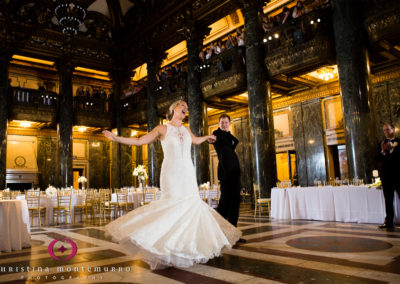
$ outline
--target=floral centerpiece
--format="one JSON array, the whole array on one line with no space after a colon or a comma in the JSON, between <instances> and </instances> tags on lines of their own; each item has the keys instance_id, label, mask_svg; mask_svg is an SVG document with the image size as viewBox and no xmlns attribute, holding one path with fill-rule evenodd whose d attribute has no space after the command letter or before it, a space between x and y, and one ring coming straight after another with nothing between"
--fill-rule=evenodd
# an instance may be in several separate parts
<instances>
[{"instance_id":1,"label":"floral centerpiece","mask_svg":"<svg viewBox=\"0 0 400 284\"><path fill-rule=\"evenodd\" d=\"M146 170L144 165L139 165L134 169L133 174L133 176L137 176L138 177L139 185L140 189L141 187L142 189L145 182L145 181L148 177Z\"/></svg>"},{"instance_id":2,"label":"floral centerpiece","mask_svg":"<svg viewBox=\"0 0 400 284\"><path fill-rule=\"evenodd\" d=\"M45 192L47 193L45 194L49 196L53 196L57 195L57 189L54 187L49 185L49 187L47 188Z\"/></svg>"},{"instance_id":3,"label":"floral centerpiece","mask_svg":"<svg viewBox=\"0 0 400 284\"><path fill-rule=\"evenodd\" d=\"M78 183L82 183L82 189L86 188L85 187L84 185L87 181L87 178L84 176L79 176L78 179Z\"/></svg>"},{"instance_id":4,"label":"floral centerpiece","mask_svg":"<svg viewBox=\"0 0 400 284\"><path fill-rule=\"evenodd\" d=\"M199 186L199 189L202 190L209 190L210 188L210 182L206 182L208 183L204 183Z\"/></svg>"},{"instance_id":5,"label":"floral centerpiece","mask_svg":"<svg viewBox=\"0 0 400 284\"><path fill-rule=\"evenodd\" d=\"M376 187L374 188L380 189L382 187L382 183L380 178L378 177L379 178L375 178L375 183L374 183L368 186L371 188L372 187Z\"/></svg>"}]
</instances>

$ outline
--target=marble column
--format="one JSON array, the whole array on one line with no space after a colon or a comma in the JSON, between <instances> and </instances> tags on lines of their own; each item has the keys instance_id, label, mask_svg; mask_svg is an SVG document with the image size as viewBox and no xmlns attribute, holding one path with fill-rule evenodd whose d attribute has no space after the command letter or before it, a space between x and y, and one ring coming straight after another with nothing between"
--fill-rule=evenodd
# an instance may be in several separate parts
<instances>
[{"instance_id":1,"label":"marble column","mask_svg":"<svg viewBox=\"0 0 400 284\"><path fill-rule=\"evenodd\" d=\"M136 151L136 165L142 165L143 163L143 146L137 146L135 147Z\"/></svg>"},{"instance_id":2,"label":"marble column","mask_svg":"<svg viewBox=\"0 0 400 284\"><path fill-rule=\"evenodd\" d=\"M315 100L312 100L294 105L291 106L291 117L293 133L293 137L296 151L296 159L298 179L300 186L314 186L314 180L322 181L326 180L326 163L324 143L324 137L322 121L321 103L319 99Z\"/></svg>"},{"instance_id":3,"label":"marble column","mask_svg":"<svg viewBox=\"0 0 400 284\"><path fill-rule=\"evenodd\" d=\"M123 90L127 88L129 84L130 78L131 73L126 70L128 68L124 68L123 59L118 57L116 60L116 67L112 71L111 78L112 76L113 99L112 97L113 119L113 124L117 131L118 136L123 136L123 127L122 110L121 99L123 96ZM122 155L122 144L115 142L111 142L111 188L121 188L123 183Z\"/></svg>"},{"instance_id":4,"label":"marble column","mask_svg":"<svg viewBox=\"0 0 400 284\"><path fill-rule=\"evenodd\" d=\"M57 149L58 155L57 164L58 180L57 185L60 187L68 187L73 186L73 160L72 156L73 152L73 139L72 135L73 121L73 98L72 79L72 75L74 68L71 57L66 54L57 62L57 69L58 69L60 85L59 90L59 102L58 115L59 119L57 127Z\"/></svg>"},{"instance_id":5,"label":"marble column","mask_svg":"<svg viewBox=\"0 0 400 284\"><path fill-rule=\"evenodd\" d=\"M264 47L262 43L262 29L261 25L262 5L264 1L251 0L244 2L242 11L245 21L246 60L247 81L249 104L252 160L253 168L253 186L260 189L262 197L270 197L272 187L276 186L276 162L273 117L270 87L267 76L267 71L263 63L265 56Z\"/></svg>"},{"instance_id":6,"label":"marble column","mask_svg":"<svg viewBox=\"0 0 400 284\"><path fill-rule=\"evenodd\" d=\"M192 132L196 136L201 136L208 135L207 108L206 104L203 101L203 97L200 85L201 81L201 75L198 68L200 64L199 53L202 46L204 36L210 31L198 23L194 22L187 26L186 38L187 44L188 60L187 64L188 68L187 78L188 92L189 122L189 126ZM197 178L197 182L200 184L210 180L209 161L209 147L207 142L200 145L192 145L192 159L196 170Z\"/></svg>"},{"instance_id":7,"label":"marble column","mask_svg":"<svg viewBox=\"0 0 400 284\"><path fill-rule=\"evenodd\" d=\"M10 99L9 94L8 71L9 64L11 53L6 49L2 48L0 51L0 190L3 190L6 186L6 163L7 141L8 113Z\"/></svg>"},{"instance_id":8,"label":"marble column","mask_svg":"<svg viewBox=\"0 0 400 284\"><path fill-rule=\"evenodd\" d=\"M158 115L157 111L156 96L156 92L158 85L156 76L161 64L163 57L164 59L165 54L151 49L147 50L147 112L148 132L152 131L153 129L161 123L161 119ZM159 186L160 182L160 175L162 156L162 152L160 143L158 139L156 141L148 145L148 184L151 186Z\"/></svg>"},{"instance_id":9,"label":"marble column","mask_svg":"<svg viewBox=\"0 0 400 284\"><path fill-rule=\"evenodd\" d=\"M371 91L370 72L365 32L362 25L362 20L363 1L359 0L350 1L346 0L335 0L333 12L333 19L334 35L336 46L337 60L344 116L345 135L349 174L349 178L363 178L365 182L370 182L373 168L375 163L374 159L377 146L374 109Z\"/></svg>"}]
</instances>

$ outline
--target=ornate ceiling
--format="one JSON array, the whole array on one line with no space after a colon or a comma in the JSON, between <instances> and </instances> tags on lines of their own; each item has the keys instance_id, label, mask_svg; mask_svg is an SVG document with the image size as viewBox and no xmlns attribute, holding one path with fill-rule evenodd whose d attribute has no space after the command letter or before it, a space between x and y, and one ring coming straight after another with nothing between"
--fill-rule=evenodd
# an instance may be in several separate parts
<instances>
[{"instance_id":1,"label":"ornate ceiling","mask_svg":"<svg viewBox=\"0 0 400 284\"><path fill-rule=\"evenodd\" d=\"M232 1L222 0L174 0L170 1L156 0L81 0L76 2L87 10L87 15L79 30L78 34L72 40L72 54L75 61L81 66L109 71L119 62L129 62L129 69L139 66L143 63L143 55L146 48L150 46L156 49L165 50L182 41L184 36L179 32L188 21L199 21L206 26L227 15L236 8ZM62 34L54 12L55 7L63 1L54 0L2 0L0 4L0 46L13 48L12 52L28 56L55 61L60 57L65 50L65 44L66 36Z\"/></svg>"}]
</instances>

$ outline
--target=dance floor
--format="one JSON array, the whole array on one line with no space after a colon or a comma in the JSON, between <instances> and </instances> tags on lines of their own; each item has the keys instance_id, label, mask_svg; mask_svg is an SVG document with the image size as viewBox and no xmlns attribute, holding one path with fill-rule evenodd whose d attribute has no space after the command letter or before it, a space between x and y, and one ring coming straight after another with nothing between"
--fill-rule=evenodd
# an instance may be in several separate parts
<instances>
[{"instance_id":1,"label":"dance floor","mask_svg":"<svg viewBox=\"0 0 400 284\"><path fill-rule=\"evenodd\" d=\"M313 221L272 221L265 217L254 217L249 207L245 205L241 208L239 227L248 243L235 246L233 250L226 251L223 256L212 260L207 263L186 269L169 268L162 270L150 271L148 265L141 261L125 255L124 250L105 236L102 226L81 224L52 227L32 228L32 248L9 253L0 253L0 283L37 283L41 282L62 283L176 283L339 283L400 283L400 228L393 232L380 231L375 224L361 224ZM77 254L68 260L56 260L51 257L48 248L56 240L70 239L78 249ZM68 245L64 254L68 255ZM42 272L35 271L42 267ZM28 267L31 272L25 272Z\"/></svg>"}]
</instances>

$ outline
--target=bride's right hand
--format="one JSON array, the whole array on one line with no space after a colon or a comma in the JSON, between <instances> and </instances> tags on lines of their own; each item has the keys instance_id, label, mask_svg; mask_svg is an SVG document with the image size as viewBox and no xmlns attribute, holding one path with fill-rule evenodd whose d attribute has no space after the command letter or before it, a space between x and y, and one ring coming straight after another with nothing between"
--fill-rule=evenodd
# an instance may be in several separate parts
<instances>
[{"instance_id":1,"label":"bride's right hand","mask_svg":"<svg viewBox=\"0 0 400 284\"><path fill-rule=\"evenodd\" d=\"M103 133L103 135L107 138L112 141L116 141L116 134L115 136L112 132L105 130L101 132Z\"/></svg>"}]
</instances>

